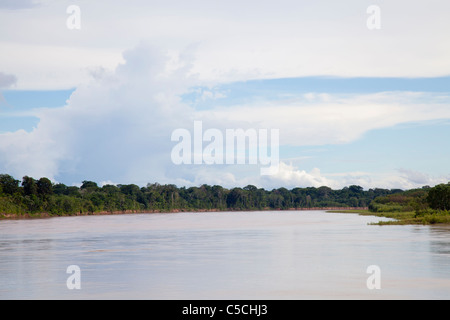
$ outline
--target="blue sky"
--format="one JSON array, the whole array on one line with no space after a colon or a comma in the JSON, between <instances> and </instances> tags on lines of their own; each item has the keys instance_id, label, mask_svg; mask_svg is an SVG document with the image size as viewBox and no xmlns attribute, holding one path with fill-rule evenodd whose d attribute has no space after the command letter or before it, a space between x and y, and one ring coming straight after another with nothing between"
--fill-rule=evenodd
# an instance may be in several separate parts
<instances>
[{"instance_id":1,"label":"blue sky","mask_svg":"<svg viewBox=\"0 0 450 320\"><path fill-rule=\"evenodd\" d=\"M450 93L450 45L447 40L450 23L446 14L450 8L446 1L435 1L433 6L400 0L395 2L379 1L381 29L369 30L366 24L370 2L351 0L339 4L332 1L309 2L284 0L276 2L194 1L188 7L177 1L152 3L136 0L131 4L119 1L23 1L0 3L0 30L10 30L0 35L0 170L20 178L25 175L38 177L46 176L57 182L77 184L86 179L102 183L135 183L139 185L154 182L182 185L219 184L229 187L252 184L266 188L327 185L336 188L356 184L369 188L380 187L405 189L449 181ZM174 165L169 155L174 145L169 136L178 128L192 129L193 122L202 120L205 128L213 128L223 132L228 129L278 129L280 133L280 169L275 176L261 176L256 165ZM67 28L67 6L76 4L81 9L80 29Z\"/></svg>"},{"instance_id":2,"label":"blue sky","mask_svg":"<svg viewBox=\"0 0 450 320\"><path fill-rule=\"evenodd\" d=\"M295 95L313 92L320 93L340 94L371 93L391 91L398 91L448 93L450 86L450 77L420 78L355 78L327 77L323 76L321 77L285 78L279 79L253 80L223 84L214 88L214 91L223 92L223 99L218 99L213 103L219 103L225 105L240 103L247 100L258 98L274 100L291 95ZM211 106L211 101L202 101L201 98L202 93L210 88L197 87L199 88L192 88L192 91L184 95L185 101L190 102L198 108L207 108Z\"/></svg>"},{"instance_id":3,"label":"blue sky","mask_svg":"<svg viewBox=\"0 0 450 320\"><path fill-rule=\"evenodd\" d=\"M14 90L6 90L2 92L3 100L0 104L1 111L0 118L0 133L13 132L21 129L29 132L36 128L39 122L39 118L33 114L36 109L43 108L54 108L63 107L66 103L74 89L70 89L68 90L44 91Z\"/></svg>"},{"instance_id":4,"label":"blue sky","mask_svg":"<svg viewBox=\"0 0 450 320\"><path fill-rule=\"evenodd\" d=\"M373 93L391 91L450 93L450 77L424 78L349 78L327 77L306 77L304 78L291 78L243 81L222 84L211 89L207 87L194 87L181 96L184 102L198 109L205 109L212 108L216 105L225 106L230 106L256 100L272 101L302 94L311 93L350 94ZM76 89L72 89L51 91L47 90L34 91L30 90L4 90L2 94L4 99L0 104L3 109L0 128L1 132L22 130L31 131L39 122L39 118L32 115L35 109L44 108L57 108L65 106L71 95ZM203 92L212 92L221 93L221 96L211 99L202 99ZM422 128L420 136L427 135L427 129ZM427 125L433 127L434 123Z\"/></svg>"}]
</instances>

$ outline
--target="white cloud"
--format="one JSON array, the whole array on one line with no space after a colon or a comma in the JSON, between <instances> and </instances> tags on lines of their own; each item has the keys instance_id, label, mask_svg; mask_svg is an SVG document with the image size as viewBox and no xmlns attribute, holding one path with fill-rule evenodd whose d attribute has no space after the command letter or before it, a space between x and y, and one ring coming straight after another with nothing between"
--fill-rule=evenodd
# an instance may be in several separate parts
<instances>
[{"instance_id":1,"label":"white cloud","mask_svg":"<svg viewBox=\"0 0 450 320\"><path fill-rule=\"evenodd\" d=\"M221 130L241 128L271 128L280 129L281 144L295 146L347 143L359 138L367 131L410 121L419 121L450 117L450 109L447 96L436 97L422 93L397 92L393 93L365 94L346 96L329 94L325 95L309 95L284 101L272 101L262 105L251 104L212 109L207 111L196 111L181 102L180 96L191 88L204 83L190 73L195 57L191 50L179 55L142 43L134 49L126 51L123 56L123 62L112 72L98 72L90 81L78 86L65 107L56 109L40 109L35 112L41 122L32 132L19 131L14 133L0 134L0 172L7 172L18 177L26 175L37 177L46 176L54 180L69 179L71 183L77 180L111 181L144 185L148 182L191 184L220 184L226 186L253 184L266 187L322 186L341 187L345 184L359 184L363 186L413 186L417 177L398 175L390 177L349 173L342 177L334 177L315 169L308 172L281 161L280 169L277 175L261 178L258 166L200 166L176 167L171 162L170 154L172 146L170 139L172 131L177 128L191 129L194 120L203 120L204 126Z\"/></svg>"},{"instance_id":2,"label":"white cloud","mask_svg":"<svg viewBox=\"0 0 450 320\"><path fill-rule=\"evenodd\" d=\"M0 135L0 160L2 172L7 172L21 177L28 174L29 176L42 177L47 176L53 180L59 168L59 161L64 154L64 145L58 143L44 131L34 131L30 133L21 130L13 133L5 133Z\"/></svg>"},{"instance_id":3,"label":"white cloud","mask_svg":"<svg viewBox=\"0 0 450 320\"><path fill-rule=\"evenodd\" d=\"M344 3L329 0L313 2L288 0L274 1L175 1L152 2L137 0L132 4L122 1L78 1L81 11L81 30L66 29L66 9L73 1L61 1L45 1L44 4L28 10L0 10L0 30L9 30L0 36L0 69L17 75L20 80L19 88L47 88L74 87L86 78L82 71L99 65L111 70L120 60L120 52L144 39L161 48L180 50L189 45L196 45L193 73L206 82L216 83L226 81L318 75L388 77L424 77L448 75L450 71L450 45L445 31L450 29L448 15L450 4L445 0L435 0L431 6L428 2L416 3L404 0L381 3L381 30L371 31L366 28L367 7L373 3L351 0ZM29 0L20 4L31 4Z\"/></svg>"},{"instance_id":4,"label":"white cloud","mask_svg":"<svg viewBox=\"0 0 450 320\"><path fill-rule=\"evenodd\" d=\"M437 177L435 176L431 176L428 174L408 169L401 168L397 170L400 174L399 177L403 183L405 187L404 188L408 188L427 185L432 186L442 183L446 183L450 181L450 175Z\"/></svg>"},{"instance_id":5,"label":"white cloud","mask_svg":"<svg viewBox=\"0 0 450 320\"><path fill-rule=\"evenodd\" d=\"M327 186L333 189L341 189L347 186L354 185L358 185L367 190L372 188L400 189L404 190L420 188L426 185L432 186L450 181L450 175L438 176L433 177L427 174L417 171L402 169L392 172L344 172L324 173L318 168L307 171L288 163L281 161L277 174L270 176L263 176L259 175L257 166L240 166L235 167L213 166L192 166L188 168L176 168L172 174L173 178L170 182L181 186L198 186L203 184L216 185L220 185L229 188L240 187L244 187L248 185L253 185L264 188L267 190L284 187L289 189L297 187L316 187Z\"/></svg>"},{"instance_id":6,"label":"white cloud","mask_svg":"<svg viewBox=\"0 0 450 320\"><path fill-rule=\"evenodd\" d=\"M73 176L82 180L87 179L112 180L121 182L136 181L142 182L151 178L160 179L164 177L166 159L170 159L170 135L173 127L179 127L189 116L189 107L181 105L177 96L186 80L178 76L179 69L167 74L166 67L167 58L165 54L152 47L143 44L137 48L124 54L127 63L119 66L113 74L103 76L77 88L65 107L56 109L40 109L35 111L40 120L39 126L29 133L22 131L0 135L0 157L1 171L17 175L45 176L54 179L59 175Z\"/></svg>"},{"instance_id":7,"label":"white cloud","mask_svg":"<svg viewBox=\"0 0 450 320\"><path fill-rule=\"evenodd\" d=\"M275 101L258 104L239 105L198 112L198 117L204 120L204 124L210 124L225 128L236 126L280 129L280 144L298 146L350 143L358 139L371 130L389 127L402 123L446 118L450 118L450 97L446 97L446 103L442 101L442 96L436 97L427 93L391 92L371 94L363 94L347 96L326 94L312 102L308 101L305 103L303 97L286 101ZM426 105L422 101L427 100Z\"/></svg>"},{"instance_id":8,"label":"white cloud","mask_svg":"<svg viewBox=\"0 0 450 320\"><path fill-rule=\"evenodd\" d=\"M121 51L92 48L68 47L21 44L15 44L8 42L2 42L0 37L0 46L2 49L0 55L0 65L6 73L14 73L17 78L15 89L28 90L55 90L73 88L88 82L92 77L92 71L97 70L102 68L108 71L113 71L120 62L123 62Z\"/></svg>"},{"instance_id":9,"label":"white cloud","mask_svg":"<svg viewBox=\"0 0 450 320\"><path fill-rule=\"evenodd\" d=\"M390 172L352 172L328 173L322 174L332 181L337 188L340 188L351 185L359 185L366 189L374 188L399 189L405 190L417 188L420 188L427 185L432 186L450 181L450 175L432 176L422 172L406 169L400 169Z\"/></svg>"},{"instance_id":10,"label":"white cloud","mask_svg":"<svg viewBox=\"0 0 450 320\"><path fill-rule=\"evenodd\" d=\"M339 187L338 183L331 179L327 178L321 174L320 169L316 168L307 173L305 170L300 170L289 164L287 164L281 161L277 174L270 176L266 176L262 178L267 186L276 186L289 188L300 187L306 187L311 186L315 187L326 186L333 188Z\"/></svg>"}]
</instances>

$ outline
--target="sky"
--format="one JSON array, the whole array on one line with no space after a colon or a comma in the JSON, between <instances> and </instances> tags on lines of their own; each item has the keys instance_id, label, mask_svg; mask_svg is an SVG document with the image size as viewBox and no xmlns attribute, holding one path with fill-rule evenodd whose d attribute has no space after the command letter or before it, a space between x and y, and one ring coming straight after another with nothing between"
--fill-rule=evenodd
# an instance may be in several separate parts
<instances>
[{"instance_id":1,"label":"sky","mask_svg":"<svg viewBox=\"0 0 450 320\"><path fill-rule=\"evenodd\" d=\"M0 0L0 172L10 174L20 180L23 176L44 177L69 185L79 185L86 179L101 184L136 184L144 187L147 183L174 184L178 186L221 185L229 188L253 185L267 189L328 186L336 189L356 184L368 188L407 189L450 182L450 18L450 3L445 0L416 1L394 0L301 1L281 0L210 1L76 0ZM171 154L177 143L171 137L178 128L190 132L195 143L195 121L201 121L203 129L226 135L227 130L279 131L279 163L277 171L269 175L261 175L262 164L175 164Z\"/></svg>"}]
</instances>

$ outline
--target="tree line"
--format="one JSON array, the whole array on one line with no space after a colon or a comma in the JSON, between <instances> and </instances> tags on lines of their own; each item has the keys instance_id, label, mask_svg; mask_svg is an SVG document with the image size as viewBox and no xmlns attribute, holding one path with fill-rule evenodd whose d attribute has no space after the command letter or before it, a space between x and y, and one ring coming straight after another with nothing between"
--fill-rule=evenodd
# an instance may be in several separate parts
<instances>
[{"instance_id":1,"label":"tree line","mask_svg":"<svg viewBox=\"0 0 450 320\"><path fill-rule=\"evenodd\" d=\"M380 188L365 190L361 187L354 185L335 190L325 186L287 189L283 188L268 190L251 185L242 188L238 187L229 189L216 185L212 186L204 184L198 187L178 187L172 184L162 185L155 183L142 187L133 184L105 185L101 187L94 181L83 181L80 187L51 182L48 178L35 179L28 176L23 177L21 181L7 174L0 174L0 213L7 214L23 214L46 213L54 215L90 214L100 212L140 211L209 210L251 210L280 209L324 207L367 207L373 199L403 191L398 189L389 190Z\"/></svg>"},{"instance_id":2,"label":"tree line","mask_svg":"<svg viewBox=\"0 0 450 320\"><path fill-rule=\"evenodd\" d=\"M437 186L433 188L427 186L419 189L409 190L377 188L366 190L356 184L336 190L327 187L283 188L268 190L251 185L242 188L238 187L229 189L216 185L212 186L204 184L198 187L178 187L172 184L161 185L157 183L148 184L144 188L133 184L105 185L100 187L96 182L86 180L79 186L70 186L60 183L53 183L47 178L35 179L26 175L21 181L7 174L0 174L0 214L10 214L15 215L45 213L52 215L68 215L134 211L132 212L220 210L275 210L335 207L368 207L372 212L406 211L434 209L450 210L450 184Z\"/></svg>"}]
</instances>

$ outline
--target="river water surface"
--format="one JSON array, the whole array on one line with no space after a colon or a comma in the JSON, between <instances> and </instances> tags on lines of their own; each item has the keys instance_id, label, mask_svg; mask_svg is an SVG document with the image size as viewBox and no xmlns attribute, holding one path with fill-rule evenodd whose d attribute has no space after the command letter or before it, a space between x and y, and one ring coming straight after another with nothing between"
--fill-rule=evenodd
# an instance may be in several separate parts
<instances>
[{"instance_id":1,"label":"river water surface","mask_svg":"<svg viewBox=\"0 0 450 320\"><path fill-rule=\"evenodd\" d=\"M147 214L69 217L29 220L0 220L0 299L251 299L450 299L450 226L376 226L367 224L381 218L319 211L277 211L273 212L242 212ZM79 279L80 289L68 289L67 281L73 275L66 272L71 264L79 267ZM369 289L368 282L373 284L374 276L379 278L380 289ZM367 273L368 266L378 266L380 273Z\"/></svg>"}]
</instances>

